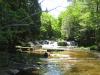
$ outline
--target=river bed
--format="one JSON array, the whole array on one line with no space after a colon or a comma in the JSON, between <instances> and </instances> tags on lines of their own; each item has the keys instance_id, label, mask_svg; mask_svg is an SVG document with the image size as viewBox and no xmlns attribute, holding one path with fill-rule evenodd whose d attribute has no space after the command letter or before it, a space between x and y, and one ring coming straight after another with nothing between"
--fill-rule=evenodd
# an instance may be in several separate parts
<instances>
[{"instance_id":1,"label":"river bed","mask_svg":"<svg viewBox=\"0 0 100 75\"><path fill-rule=\"evenodd\" d=\"M26 71L31 68L33 69L35 66L36 70L36 71L32 71L33 74L32 75L100 75L100 70L99 72L100 66L100 57L99 57L95 54L93 52L81 51L77 51L67 50L69 51L65 51L53 52L49 54L51 55L47 58L39 57L34 59L33 59L34 58L35 57L28 57L27 56L26 61L28 60L29 62L29 59L31 63L27 62L28 63L20 64L17 63L16 67L14 63L14 66L13 63L10 67L8 66L9 67L4 67L0 68L1 72L0 70L0 75L9 75L7 70L10 69L18 70L19 73L20 71L18 68L20 68L20 67L24 69ZM24 74L18 73L20 74L17 73L17 71L15 75L22 75ZM35 59L37 60L35 61L34 61ZM24 75L27 75L25 73ZM6 72L8 73L3 73ZM35 74L33 73L35 72ZM33 60L32 59L31 61L32 58Z\"/></svg>"}]
</instances>

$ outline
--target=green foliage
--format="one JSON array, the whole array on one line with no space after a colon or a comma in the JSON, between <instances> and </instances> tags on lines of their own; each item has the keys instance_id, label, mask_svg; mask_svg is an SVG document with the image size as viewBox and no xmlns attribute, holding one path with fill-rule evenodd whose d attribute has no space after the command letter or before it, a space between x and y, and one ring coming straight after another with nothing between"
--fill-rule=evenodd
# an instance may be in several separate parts
<instances>
[{"instance_id":1,"label":"green foliage","mask_svg":"<svg viewBox=\"0 0 100 75\"><path fill-rule=\"evenodd\" d=\"M76 33L80 32L78 31L80 27L79 24L79 17L81 14L81 10L80 5L75 6L77 7L73 6L71 6L64 12L66 13L64 18L62 20L62 36L69 38L73 38L72 37L74 38L76 35Z\"/></svg>"},{"instance_id":2,"label":"green foliage","mask_svg":"<svg viewBox=\"0 0 100 75\"><path fill-rule=\"evenodd\" d=\"M0 22L0 38L1 36L0 41L1 41L5 44L5 43L7 44L7 48L11 50L12 49L13 49L15 45L23 41L23 42L28 41L29 41L39 38L40 30L41 23L40 20L41 12L41 8L38 2L38 0L0 0L0 17L1 15ZM0 46L2 46L2 43L0 42ZM5 47L4 48L5 50Z\"/></svg>"},{"instance_id":3,"label":"green foliage","mask_svg":"<svg viewBox=\"0 0 100 75\"><path fill-rule=\"evenodd\" d=\"M41 18L41 24L42 22L41 29L41 38L45 39L49 39L58 38L60 37L60 27L58 23L58 20L56 19L48 13L47 12L43 12Z\"/></svg>"},{"instance_id":4,"label":"green foliage","mask_svg":"<svg viewBox=\"0 0 100 75\"><path fill-rule=\"evenodd\" d=\"M41 8L38 2L38 0L4 0L0 0L0 17L1 15L0 22L0 45L2 49L0 50L3 50L3 48L13 49L15 45L20 43L21 42L26 42L32 40L30 41L37 39L46 39L63 38L67 37L67 40L74 40L78 42L80 44L78 45L90 46L96 44L99 50L100 48L100 11L100 0L73 0L73 3L64 11L59 15L58 19L56 19L48 13L43 11L41 16Z\"/></svg>"},{"instance_id":5,"label":"green foliage","mask_svg":"<svg viewBox=\"0 0 100 75\"><path fill-rule=\"evenodd\" d=\"M43 14L42 12L41 21L42 22L41 29L41 37L43 38L47 38L45 39L49 38L48 39L52 37L52 31L51 20L52 18L50 14L49 16L49 14L44 12Z\"/></svg>"},{"instance_id":6,"label":"green foliage","mask_svg":"<svg viewBox=\"0 0 100 75\"><path fill-rule=\"evenodd\" d=\"M90 45L90 50L97 50L97 46L95 45L91 46Z\"/></svg>"},{"instance_id":7,"label":"green foliage","mask_svg":"<svg viewBox=\"0 0 100 75\"><path fill-rule=\"evenodd\" d=\"M99 46L100 44L100 39L99 41L100 37L98 36L100 36L99 32L100 28L99 24L100 25L99 19L100 21L100 13L99 15L100 9L99 11L100 5L100 0L91 0L93 1L89 0L87 1L85 0L76 0L78 1L73 1L72 5L69 6L65 11L61 13L59 18L61 26L61 33L63 38L65 37L69 40L74 40L78 42L80 44L78 45L90 46L94 44L95 44L96 41L99 48L100 46Z\"/></svg>"}]
</instances>

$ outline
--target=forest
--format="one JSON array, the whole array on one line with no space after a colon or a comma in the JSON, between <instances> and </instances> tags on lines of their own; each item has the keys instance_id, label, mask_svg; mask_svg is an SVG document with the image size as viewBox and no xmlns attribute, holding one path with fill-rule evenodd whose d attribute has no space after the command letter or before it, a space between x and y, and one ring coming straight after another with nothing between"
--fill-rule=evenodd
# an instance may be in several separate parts
<instances>
[{"instance_id":1,"label":"forest","mask_svg":"<svg viewBox=\"0 0 100 75\"><path fill-rule=\"evenodd\" d=\"M65 8L65 10L60 13L58 17L54 17L54 16L50 14L50 11L57 9L54 6L54 9L50 10L42 10L42 8L41 3L46 0L42 0L41 2L38 0L0 0L0 75L100 75L100 23L100 0L65 0L68 1L72 1L70 5L69 6ZM70 45L70 41L77 43L74 46ZM47 43L42 43L41 45L41 41ZM50 1L52 0L47 0ZM50 44L48 43L51 42Z\"/></svg>"},{"instance_id":2,"label":"forest","mask_svg":"<svg viewBox=\"0 0 100 75\"><path fill-rule=\"evenodd\" d=\"M42 4L37 1L39 0L0 0L0 17L1 15L0 22L0 51L12 50L14 51L16 45L19 44L25 43L29 41L40 40L48 39L53 40L63 39L66 40L75 41L79 44L77 45L80 46L90 47L96 50L100 50L100 0L73 0L71 5L67 7L65 11L62 11L58 17L59 18L56 18L49 14L49 11L42 11L40 4Z\"/></svg>"}]
</instances>

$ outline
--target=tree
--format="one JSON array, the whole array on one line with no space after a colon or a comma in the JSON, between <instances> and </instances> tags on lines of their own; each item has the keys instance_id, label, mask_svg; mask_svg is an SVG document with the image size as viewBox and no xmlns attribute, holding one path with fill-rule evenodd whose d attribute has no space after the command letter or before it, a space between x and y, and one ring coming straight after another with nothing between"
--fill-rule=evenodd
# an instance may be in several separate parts
<instances>
[{"instance_id":1,"label":"tree","mask_svg":"<svg viewBox=\"0 0 100 75\"><path fill-rule=\"evenodd\" d=\"M1 9L0 14L1 18L0 19L0 30L1 32L0 37L5 38L4 40L0 39L0 41L4 42L3 43L5 42L10 50L13 50L16 44L20 43L21 42L29 41L37 39L40 36L38 36L40 33L40 28L41 24L40 20L41 12L41 8L38 2L38 0L8 0L10 1L6 0L0 0L0 11ZM2 45L1 43L0 46ZM5 40L7 41L4 41Z\"/></svg>"},{"instance_id":2,"label":"tree","mask_svg":"<svg viewBox=\"0 0 100 75\"><path fill-rule=\"evenodd\" d=\"M58 20L53 17L53 16L46 12L43 12L41 18L41 24L42 22L41 29L41 37L44 39L48 39L59 38L60 36L60 30L59 32L60 28L58 24Z\"/></svg>"},{"instance_id":3,"label":"tree","mask_svg":"<svg viewBox=\"0 0 100 75\"><path fill-rule=\"evenodd\" d=\"M76 40L79 44L80 45L89 46L95 44L95 34L94 36L95 32L95 26L92 21L93 20L91 16L92 16L90 9L89 11L88 3L85 1L77 1L79 0L75 1L74 2L71 6L70 5L64 13L65 16L63 16L62 21L62 27L61 25L62 29L62 33L63 37L66 37L68 41L69 40ZM61 14L63 14L62 12Z\"/></svg>"},{"instance_id":4,"label":"tree","mask_svg":"<svg viewBox=\"0 0 100 75\"><path fill-rule=\"evenodd\" d=\"M78 4L76 7L71 6L64 12L66 13L65 16L62 21L62 35L65 37L67 37L67 39L75 39L77 34L79 31L80 26L79 25L79 17L81 14L80 15L81 11L81 9ZM76 9L77 9L77 10L76 11Z\"/></svg>"},{"instance_id":5,"label":"tree","mask_svg":"<svg viewBox=\"0 0 100 75\"><path fill-rule=\"evenodd\" d=\"M89 12L90 10L91 16L90 15L91 19L91 24L93 28L94 26L95 32L94 30L95 34L95 40L97 47L98 45L98 50L100 50L100 33L99 35L100 31L100 13L99 15L100 11L100 0L90 0L86 1L88 8Z\"/></svg>"}]
</instances>

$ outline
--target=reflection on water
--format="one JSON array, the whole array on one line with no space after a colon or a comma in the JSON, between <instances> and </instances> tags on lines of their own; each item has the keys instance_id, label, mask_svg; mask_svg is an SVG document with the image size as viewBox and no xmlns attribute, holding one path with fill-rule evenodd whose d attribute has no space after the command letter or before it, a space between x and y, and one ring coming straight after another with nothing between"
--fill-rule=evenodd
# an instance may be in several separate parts
<instances>
[{"instance_id":1,"label":"reflection on water","mask_svg":"<svg viewBox=\"0 0 100 75\"><path fill-rule=\"evenodd\" d=\"M52 58L40 58L41 61L45 63L42 64L42 75L100 75L99 68L100 70L100 61L98 57L89 52L90 53L86 52L79 52L81 51L77 52L76 51L74 52L75 51L70 52L72 51L68 52L70 54L68 55L69 54L64 55L66 54L60 54L56 53L58 54L53 54L54 57ZM70 55L73 56L73 57L68 56ZM54 58L55 57L57 58Z\"/></svg>"},{"instance_id":2,"label":"reflection on water","mask_svg":"<svg viewBox=\"0 0 100 75\"><path fill-rule=\"evenodd\" d=\"M4 75L8 75L7 73L5 74L5 70L6 72L8 71L6 70L11 69L10 72L12 71L14 74L16 70L20 72L16 74L14 75L100 75L100 70L99 72L100 66L100 57L96 57L98 56L91 53L92 52L76 51L67 51L63 52L63 51L61 52L57 53L59 52L53 53L52 52L51 57L47 58L40 58L42 57L35 58L32 56L27 58L28 63L14 63L12 64L6 69L2 67L1 69L0 67L0 75ZM24 69L22 70L20 71L20 69ZM29 59L30 57L30 61ZM8 74L10 75L12 74Z\"/></svg>"},{"instance_id":3,"label":"reflection on water","mask_svg":"<svg viewBox=\"0 0 100 75\"><path fill-rule=\"evenodd\" d=\"M61 75L61 72L58 66L58 65L50 63L46 64L48 65L45 65L45 70L47 71L43 74L46 75Z\"/></svg>"},{"instance_id":4,"label":"reflection on water","mask_svg":"<svg viewBox=\"0 0 100 75\"><path fill-rule=\"evenodd\" d=\"M64 58L63 57L59 58L40 58L41 61L45 63L43 64L42 65L43 70L42 68L43 72L42 70L43 73L41 74L46 75L63 75L64 73L64 71L66 71L70 69L72 65L72 64L62 62L64 61L62 60L66 61L65 60L67 61L68 58Z\"/></svg>"},{"instance_id":5,"label":"reflection on water","mask_svg":"<svg viewBox=\"0 0 100 75\"><path fill-rule=\"evenodd\" d=\"M49 62L51 61L47 58L39 58L45 63L40 66L43 68L42 71L43 73L41 74L46 75L62 75L60 73L62 72L60 71L57 64L53 62Z\"/></svg>"}]
</instances>

